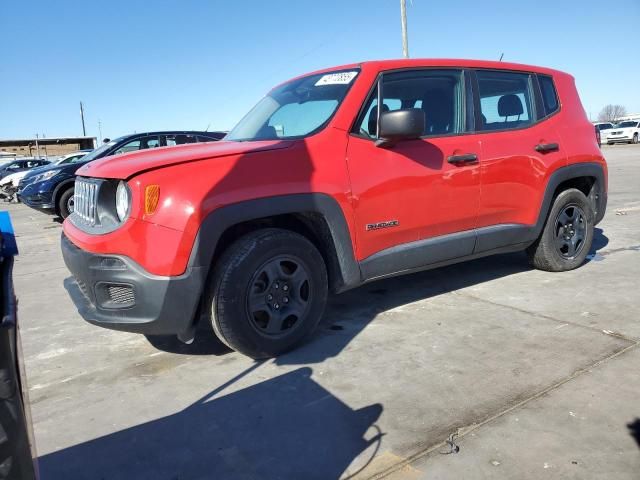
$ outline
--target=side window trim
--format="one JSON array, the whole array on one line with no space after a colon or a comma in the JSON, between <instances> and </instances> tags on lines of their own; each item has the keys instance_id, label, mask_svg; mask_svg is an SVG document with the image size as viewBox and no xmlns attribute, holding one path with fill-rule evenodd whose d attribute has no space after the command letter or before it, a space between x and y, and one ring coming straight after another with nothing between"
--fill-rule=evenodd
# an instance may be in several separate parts
<instances>
[{"instance_id":1,"label":"side window trim","mask_svg":"<svg viewBox=\"0 0 640 480\"><path fill-rule=\"evenodd\" d=\"M549 117L558 113L561 109L561 105L560 100L555 83L553 76L549 75L541 74L535 74L536 82L538 85L538 89L540 96L541 108L541 112L544 112L543 116L540 117L541 119ZM553 88L554 93L556 102L556 109L551 112L547 112L546 106L544 104L544 99L542 90L542 86L540 81L540 77L544 77L549 79Z\"/></svg>"},{"instance_id":2,"label":"side window trim","mask_svg":"<svg viewBox=\"0 0 640 480\"><path fill-rule=\"evenodd\" d=\"M475 107L474 97L475 93L473 86L474 78L474 72L468 69L463 69L463 87L464 91L463 98L463 104L462 106L464 118L463 133L472 133L476 130L477 114L477 110Z\"/></svg>"}]
</instances>

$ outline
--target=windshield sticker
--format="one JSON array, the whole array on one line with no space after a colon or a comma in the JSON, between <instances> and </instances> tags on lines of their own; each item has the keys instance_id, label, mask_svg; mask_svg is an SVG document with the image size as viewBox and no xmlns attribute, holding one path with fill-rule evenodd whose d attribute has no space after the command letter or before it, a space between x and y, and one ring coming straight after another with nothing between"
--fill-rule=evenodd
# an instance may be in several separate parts
<instances>
[{"instance_id":1,"label":"windshield sticker","mask_svg":"<svg viewBox=\"0 0 640 480\"><path fill-rule=\"evenodd\" d=\"M344 72L337 73L327 74L321 77L315 84L315 86L331 85L344 84L349 84L354 79L358 72L354 71Z\"/></svg>"}]
</instances>

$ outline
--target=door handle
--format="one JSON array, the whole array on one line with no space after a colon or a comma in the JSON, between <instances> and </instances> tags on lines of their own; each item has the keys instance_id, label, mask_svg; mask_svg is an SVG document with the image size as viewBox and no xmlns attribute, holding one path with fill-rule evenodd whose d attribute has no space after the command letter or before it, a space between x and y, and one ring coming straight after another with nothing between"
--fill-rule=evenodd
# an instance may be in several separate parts
<instances>
[{"instance_id":1,"label":"door handle","mask_svg":"<svg viewBox=\"0 0 640 480\"><path fill-rule=\"evenodd\" d=\"M478 158L476 154L470 153L471 154L453 155L447 158L448 163L450 163L456 166L461 166L465 165L474 164L478 162Z\"/></svg>"},{"instance_id":2,"label":"door handle","mask_svg":"<svg viewBox=\"0 0 640 480\"><path fill-rule=\"evenodd\" d=\"M537 152L544 153L555 151L559 151L559 144L557 143L542 143L540 144L539 144L534 147Z\"/></svg>"}]
</instances>

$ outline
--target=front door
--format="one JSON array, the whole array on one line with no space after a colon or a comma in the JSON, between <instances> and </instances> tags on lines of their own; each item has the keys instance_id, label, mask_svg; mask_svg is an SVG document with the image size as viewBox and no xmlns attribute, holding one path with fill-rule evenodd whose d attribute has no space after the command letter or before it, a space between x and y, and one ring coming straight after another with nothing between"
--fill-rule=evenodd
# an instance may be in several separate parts
<instances>
[{"instance_id":1,"label":"front door","mask_svg":"<svg viewBox=\"0 0 640 480\"><path fill-rule=\"evenodd\" d=\"M406 248L411 249L417 242L458 232L468 232L469 241L459 250L450 252L456 256L473 253L473 230L476 226L479 200L479 171L478 160L480 148L476 135L466 133L470 128L464 105L468 104L463 71L456 69L421 69L384 74L364 106L349 140L347 159L352 188L355 217L358 260L363 260L381 252ZM426 122L424 136L419 139L402 141L391 147L376 147L378 111L378 91L381 87L382 111L411 108L423 109ZM423 258L425 265L434 259Z\"/></svg>"}]
</instances>

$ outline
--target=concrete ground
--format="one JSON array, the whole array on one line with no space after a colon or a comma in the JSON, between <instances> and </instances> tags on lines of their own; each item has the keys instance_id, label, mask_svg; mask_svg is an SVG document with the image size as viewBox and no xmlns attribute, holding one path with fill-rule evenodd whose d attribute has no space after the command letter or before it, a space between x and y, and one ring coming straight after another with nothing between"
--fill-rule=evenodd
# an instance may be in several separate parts
<instances>
[{"instance_id":1,"label":"concrete ground","mask_svg":"<svg viewBox=\"0 0 640 480\"><path fill-rule=\"evenodd\" d=\"M634 146L603 147L611 170L608 214L598 228L590 261L577 271L554 274L529 269L524 254L505 255L375 283L333 298L320 332L303 347L279 359L256 363L211 341L200 341L191 349L160 340L155 348L142 336L105 330L86 324L77 313L62 284L68 275L59 250L60 225L51 218L21 205L9 205L21 251L15 267L15 280L33 418L42 479L326 479L351 478L438 479L640 478L640 226L640 147ZM445 443L453 433L458 453Z\"/></svg>"}]
</instances>

